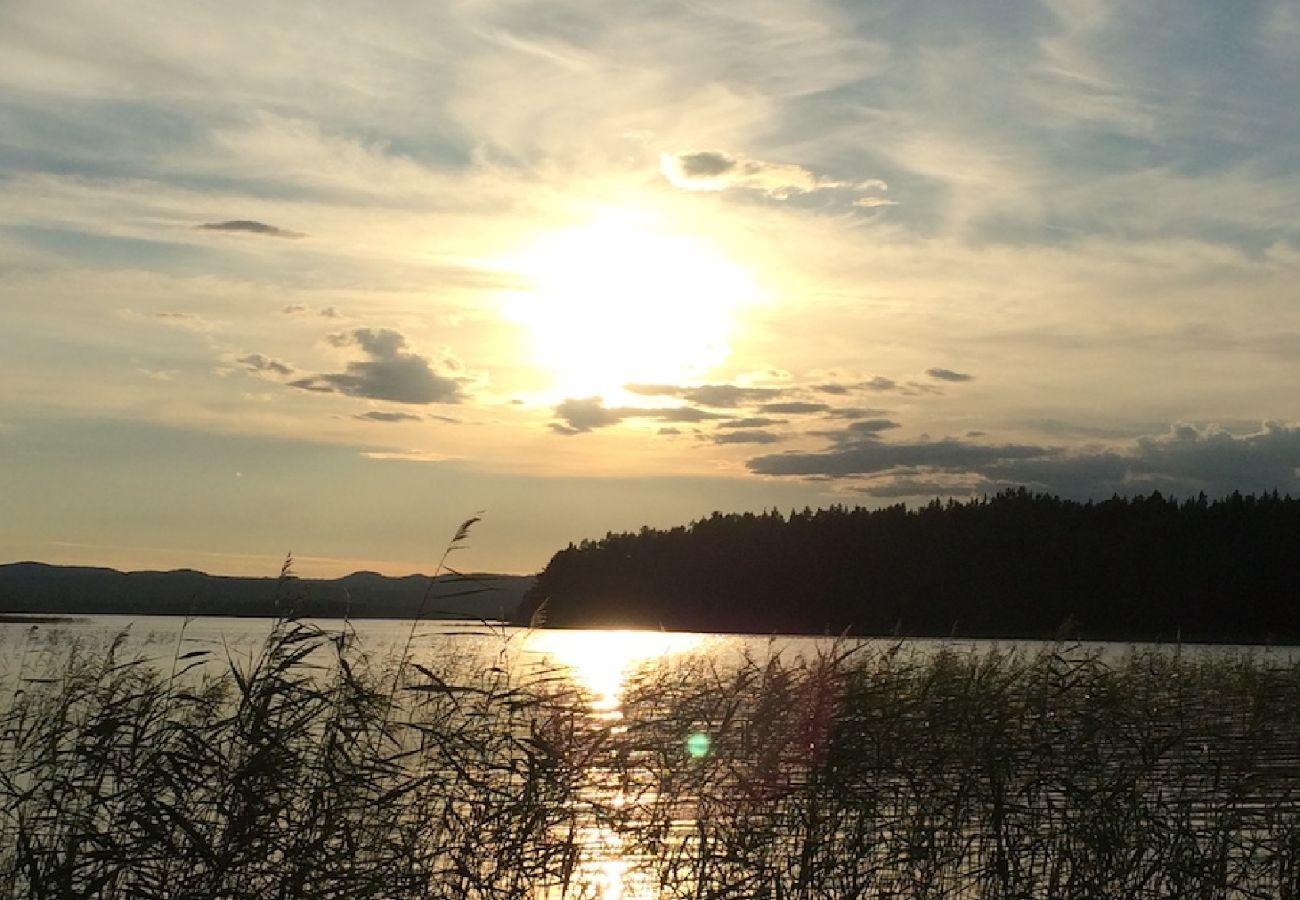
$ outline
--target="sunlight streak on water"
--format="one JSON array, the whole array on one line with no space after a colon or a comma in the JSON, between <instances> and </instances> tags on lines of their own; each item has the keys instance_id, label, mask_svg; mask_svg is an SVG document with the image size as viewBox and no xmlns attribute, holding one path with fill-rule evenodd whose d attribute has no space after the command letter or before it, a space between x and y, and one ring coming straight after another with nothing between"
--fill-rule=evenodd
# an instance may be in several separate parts
<instances>
[{"instance_id":1,"label":"sunlight streak on water","mask_svg":"<svg viewBox=\"0 0 1300 900\"><path fill-rule=\"evenodd\" d=\"M540 655L567 669L571 678L590 693L591 708L600 718L616 721L622 718L621 699L628 680L642 665L671 656L699 650L706 639L698 634L645 631L604 631L596 633L580 631L545 630L529 633L524 642L523 651ZM595 825L585 830L581 840L583 855L578 864L578 881L583 896L598 900L653 900L657 893L651 880L625 852L623 837L606 825ZM629 802L643 802L647 799L630 800L618 787L602 784L597 775L585 789L589 801L618 809Z\"/></svg>"},{"instance_id":2,"label":"sunlight streak on water","mask_svg":"<svg viewBox=\"0 0 1300 900\"><path fill-rule=\"evenodd\" d=\"M621 695L628 677L647 662L700 649L705 637L699 634L628 630L595 632L579 630L538 630L527 635L523 647L524 652L542 654L568 669L572 678L591 693L593 710L613 718L620 717Z\"/></svg>"}]
</instances>

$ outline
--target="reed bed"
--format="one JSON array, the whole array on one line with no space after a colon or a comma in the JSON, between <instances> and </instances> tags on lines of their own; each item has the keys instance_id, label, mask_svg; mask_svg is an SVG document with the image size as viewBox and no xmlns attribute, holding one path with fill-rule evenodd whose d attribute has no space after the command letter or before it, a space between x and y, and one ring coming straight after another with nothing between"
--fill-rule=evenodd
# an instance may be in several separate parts
<instances>
[{"instance_id":1,"label":"reed bed","mask_svg":"<svg viewBox=\"0 0 1300 900\"><path fill-rule=\"evenodd\" d=\"M350 629L334 634L286 616L247 660L181 639L164 661L131 654L122 638L100 648L32 639L12 657L0 725L0 898L500 898L601 896L602 860L650 898L734 898L1297 898L1300 885L1300 665L1265 658L1136 651L1115 659L1079 649L917 652L838 645L807 657L772 656L727 662L697 655L644 668L626 684L619 717L599 710L559 668L524 667L503 631L497 656L426 659L416 639L392 659L370 659Z\"/></svg>"}]
</instances>

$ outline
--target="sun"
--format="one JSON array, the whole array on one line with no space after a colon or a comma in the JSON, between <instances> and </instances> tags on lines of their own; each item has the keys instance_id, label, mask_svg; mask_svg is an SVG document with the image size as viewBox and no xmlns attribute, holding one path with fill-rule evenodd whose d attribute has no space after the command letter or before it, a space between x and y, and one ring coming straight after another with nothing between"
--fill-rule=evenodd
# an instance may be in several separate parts
<instances>
[{"instance_id":1,"label":"sun","mask_svg":"<svg viewBox=\"0 0 1300 900\"><path fill-rule=\"evenodd\" d=\"M653 214L622 209L602 209L586 223L543 233L511 261L526 287L509 295L505 309L507 317L527 327L534 363L549 373L548 390L558 396L616 396L629 383L682 383L701 378L726 360L739 309L762 298L752 271L732 260L710 238L673 229Z\"/></svg>"}]
</instances>

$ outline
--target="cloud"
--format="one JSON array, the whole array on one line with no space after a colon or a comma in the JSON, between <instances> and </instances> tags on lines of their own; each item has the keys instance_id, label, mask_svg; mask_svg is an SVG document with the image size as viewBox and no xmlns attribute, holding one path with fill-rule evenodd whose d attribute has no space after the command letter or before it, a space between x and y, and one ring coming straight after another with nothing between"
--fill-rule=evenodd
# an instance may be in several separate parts
<instances>
[{"instance_id":1,"label":"cloud","mask_svg":"<svg viewBox=\"0 0 1300 900\"><path fill-rule=\"evenodd\" d=\"M594 396L585 398L569 398L557 405L554 412L560 422L551 423L549 427L558 434L575 435L618 424L627 419L649 419L669 423L697 423L708 420L724 418L718 414L692 407L660 407L652 408L630 407L605 407L601 397Z\"/></svg>"},{"instance_id":2,"label":"cloud","mask_svg":"<svg viewBox=\"0 0 1300 900\"><path fill-rule=\"evenodd\" d=\"M757 458L749 461L748 466L756 474L840 477L867 475L901 469L967 470L990 466L1005 461L1048 456L1052 449L1028 445L989 445L973 444L950 438L937 441L894 443L863 441L822 452L794 452Z\"/></svg>"},{"instance_id":3,"label":"cloud","mask_svg":"<svg viewBox=\"0 0 1300 900\"><path fill-rule=\"evenodd\" d=\"M898 422L883 418L861 420L853 422L844 429L847 433L856 435L877 434L883 431L901 427Z\"/></svg>"},{"instance_id":4,"label":"cloud","mask_svg":"<svg viewBox=\"0 0 1300 900\"><path fill-rule=\"evenodd\" d=\"M297 303L284 306L281 311L286 315L293 316L298 316L310 314L313 308L305 304ZM336 319L344 318L343 314L335 305L318 309L315 314L323 318Z\"/></svg>"},{"instance_id":5,"label":"cloud","mask_svg":"<svg viewBox=\"0 0 1300 900\"><path fill-rule=\"evenodd\" d=\"M889 412L887 409L855 407L838 407L826 411L827 418L852 419L861 419L885 415Z\"/></svg>"},{"instance_id":6,"label":"cloud","mask_svg":"<svg viewBox=\"0 0 1300 900\"><path fill-rule=\"evenodd\" d=\"M1269 422L1259 431L1239 436L1217 427L1174 426L1166 434L1141 437L1128 447L1081 450L1026 444L987 444L952 438L935 441L887 443L877 439L845 440L821 452L790 452L753 458L746 465L755 474L816 478L847 479L861 492L877 496L905 496L906 487L928 486L919 494L929 494L936 485L950 485L954 494L1022 486L1076 498L1101 497L1159 489L1171 493L1224 495L1234 490L1300 492L1300 427Z\"/></svg>"},{"instance_id":7,"label":"cloud","mask_svg":"<svg viewBox=\"0 0 1300 900\"><path fill-rule=\"evenodd\" d=\"M766 403L759 406L759 411L764 413L787 414L808 414L828 411L832 408L828 404L803 401L789 401L785 402Z\"/></svg>"},{"instance_id":8,"label":"cloud","mask_svg":"<svg viewBox=\"0 0 1300 900\"><path fill-rule=\"evenodd\" d=\"M860 492L879 498L936 497L967 497L985 490L978 482L973 484L954 479L932 479L900 477L886 481L874 482L868 487L861 488Z\"/></svg>"},{"instance_id":9,"label":"cloud","mask_svg":"<svg viewBox=\"0 0 1300 900\"><path fill-rule=\"evenodd\" d=\"M853 206L864 208L874 208L894 206L898 205L898 202L891 199L875 196L858 197L853 202Z\"/></svg>"},{"instance_id":10,"label":"cloud","mask_svg":"<svg viewBox=\"0 0 1300 900\"><path fill-rule=\"evenodd\" d=\"M973 380L975 376L968 374L954 371L949 369L935 367L926 370L926 374L932 378L939 380L950 382L965 382Z\"/></svg>"},{"instance_id":11,"label":"cloud","mask_svg":"<svg viewBox=\"0 0 1300 900\"><path fill-rule=\"evenodd\" d=\"M895 380L881 376L875 376L860 386L867 390L879 392L886 392L898 389L898 384Z\"/></svg>"},{"instance_id":12,"label":"cloud","mask_svg":"<svg viewBox=\"0 0 1300 900\"><path fill-rule=\"evenodd\" d=\"M243 233L281 238L294 239L305 237L303 233L277 227L256 220L230 220L221 222L211 222L196 226L198 230Z\"/></svg>"},{"instance_id":13,"label":"cloud","mask_svg":"<svg viewBox=\"0 0 1300 900\"><path fill-rule=\"evenodd\" d=\"M782 436L768 431L758 430L739 430L713 434L712 440L716 444L772 444L786 439Z\"/></svg>"},{"instance_id":14,"label":"cloud","mask_svg":"<svg viewBox=\"0 0 1300 900\"><path fill-rule=\"evenodd\" d=\"M661 153L660 158L660 171L675 187L698 191L719 191L732 188L756 191L774 199L785 200L798 195L829 189L851 190L857 192L876 192L870 196L858 197L853 201L854 205L867 207L893 205L892 201L877 195L887 189L886 183L876 178L858 182L847 182L818 175L798 164L769 162L734 156L715 150L697 150L675 153Z\"/></svg>"},{"instance_id":15,"label":"cloud","mask_svg":"<svg viewBox=\"0 0 1300 900\"><path fill-rule=\"evenodd\" d=\"M836 446L852 445L865 440L878 440L880 433L901 427L900 423L886 418L873 418L855 421L844 427L836 429L809 431L808 435L828 438Z\"/></svg>"},{"instance_id":16,"label":"cloud","mask_svg":"<svg viewBox=\"0 0 1300 900\"><path fill-rule=\"evenodd\" d=\"M389 411L374 410L355 415L355 419L387 423L410 421L417 421L422 418L415 414L398 411Z\"/></svg>"},{"instance_id":17,"label":"cloud","mask_svg":"<svg viewBox=\"0 0 1300 900\"><path fill-rule=\"evenodd\" d=\"M747 418L736 419L718 423L717 428L722 429L735 429L764 428L772 425L785 424L786 420L763 417L749 417Z\"/></svg>"},{"instance_id":18,"label":"cloud","mask_svg":"<svg viewBox=\"0 0 1300 900\"><path fill-rule=\"evenodd\" d=\"M295 370L291 365L260 353L250 353L235 360L249 371L260 374L268 374L286 377L292 375Z\"/></svg>"},{"instance_id":19,"label":"cloud","mask_svg":"<svg viewBox=\"0 0 1300 900\"><path fill-rule=\"evenodd\" d=\"M783 389L746 387L727 384L710 384L695 386L683 386L659 384L627 384L624 389L630 392L645 396L661 396L681 398L691 403L714 408L735 408L780 396L784 393Z\"/></svg>"},{"instance_id":20,"label":"cloud","mask_svg":"<svg viewBox=\"0 0 1300 900\"><path fill-rule=\"evenodd\" d=\"M406 404L459 403L466 399L462 389L463 379L444 376L434 371L428 359L407 350L405 336L392 329L359 328L345 333L330 335L328 340L334 347L358 347L369 358L348 363L344 372L313 375L291 382L291 386L310 391L326 392Z\"/></svg>"},{"instance_id":21,"label":"cloud","mask_svg":"<svg viewBox=\"0 0 1300 900\"><path fill-rule=\"evenodd\" d=\"M682 177L694 180L716 178L734 170L738 161L719 152L706 151L692 153L684 153L670 158Z\"/></svg>"}]
</instances>

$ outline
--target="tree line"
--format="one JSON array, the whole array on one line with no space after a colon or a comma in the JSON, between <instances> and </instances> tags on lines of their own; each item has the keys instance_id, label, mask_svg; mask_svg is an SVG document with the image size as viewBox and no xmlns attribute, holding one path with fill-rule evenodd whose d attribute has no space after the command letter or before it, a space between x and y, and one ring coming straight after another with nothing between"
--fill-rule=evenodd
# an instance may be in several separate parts
<instances>
[{"instance_id":1,"label":"tree line","mask_svg":"<svg viewBox=\"0 0 1300 900\"><path fill-rule=\"evenodd\" d=\"M518 621L560 626L661 628L679 630L931 636L1264 641L1300 640L1300 501L1277 493L1177 500L1160 493L1083 502L1017 489L966 501L937 501L913 510L901 504L875 509L835 506L814 510L713 515L685 526L614 534L568 547L553 556L519 607Z\"/></svg>"}]
</instances>

